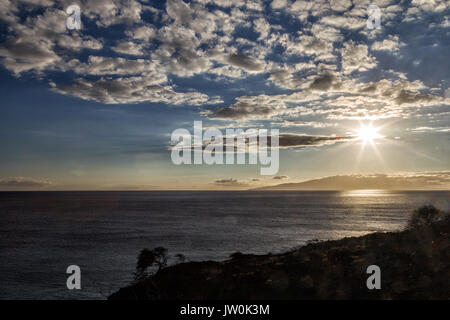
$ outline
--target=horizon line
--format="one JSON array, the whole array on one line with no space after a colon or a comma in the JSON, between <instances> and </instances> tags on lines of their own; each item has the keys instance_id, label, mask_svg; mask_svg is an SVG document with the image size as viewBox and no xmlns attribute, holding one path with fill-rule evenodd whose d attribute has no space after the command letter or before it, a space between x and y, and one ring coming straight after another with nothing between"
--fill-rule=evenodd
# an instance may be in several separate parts
<instances>
[{"instance_id":1,"label":"horizon line","mask_svg":"<svg viewBox=\"0 0 450 320\"><path fill-rule=\"evenodd\" d=\"M0 190L0 193L5 192L151 192L153 191L158 192L165 191L163 192L176 191L204 191L211 192L234 191L299 191L364 191L450 191L450 188L446 189L391 189L387 188L379 189L375 189L371 188L367 189L268 189L271 187L260 187L262 188L240 189L133 189L77 189L69 190L71 189L53 190Z\"/></svg>"}]
</instances>

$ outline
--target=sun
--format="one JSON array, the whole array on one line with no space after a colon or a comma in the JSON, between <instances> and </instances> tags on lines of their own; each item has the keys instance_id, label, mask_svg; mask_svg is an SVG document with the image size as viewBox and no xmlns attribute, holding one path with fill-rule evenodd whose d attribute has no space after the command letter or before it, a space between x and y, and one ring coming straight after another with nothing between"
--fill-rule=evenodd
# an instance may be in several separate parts
<instances>
[{"instance_id":1,"label":"sun","mask_svg":"<svg viewBox=\"0 0 450 320\"><path fill-rule=\"evenodd\" d=\"M372 125L362 125L359 130L356 131L357 139L363 141L364 143L369 142L373 143L372 142L377 139L382 138L382 136L378 133L378 129L373 127Z\"/></svg>"}]
</instances>

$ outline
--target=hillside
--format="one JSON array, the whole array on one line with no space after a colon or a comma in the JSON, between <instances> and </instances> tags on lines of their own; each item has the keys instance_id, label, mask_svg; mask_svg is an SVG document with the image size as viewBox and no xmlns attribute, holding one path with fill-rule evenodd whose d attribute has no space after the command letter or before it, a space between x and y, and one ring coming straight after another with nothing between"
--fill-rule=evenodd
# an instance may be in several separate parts
<instances>
[{"instance_id":1,"label":"hillside","mask_svg":"<svg viewBox=\"0 0 450 320\"><path fill-rule=\"evenodd\" d=\"M166 268L145 280L122 289L111 295L109 299L294 299L450 299L450 243L449 239L450 219L405 231L394 233L375 233L364 236L311 244L283 254L275 255L236 255L234 259L221 262L212 261L183 263ZM366 286L367 275L366 268L374 264L381 268L381 290L368 290Z\"/></svg>"},{"instance_id":2,"label":"hillside","mask_svg":"<svg viewBox=\"0 0 450 320\"><path fill-rule=\"evenodd\" d=\"M297 183L286 183L252 189L255 190L361 190L366 189L401 190L449 190L448 180L435 178L427 176L389 176L384 174L362 175L342 175L320 178Z\"/></svg>"}]
</instances>

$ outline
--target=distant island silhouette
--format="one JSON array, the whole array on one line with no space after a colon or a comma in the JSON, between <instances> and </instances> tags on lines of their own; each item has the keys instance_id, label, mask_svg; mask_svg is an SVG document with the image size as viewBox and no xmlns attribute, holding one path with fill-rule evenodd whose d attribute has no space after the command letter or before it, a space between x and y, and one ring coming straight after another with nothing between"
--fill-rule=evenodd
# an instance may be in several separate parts
<instances>
[{"instance_id":1,"label":"distant island silhouette","mask_svg":"<svg viewBox=\"0 0 450 320\"><path fill-rule=\"evenodd\" d=\"M431 176L427 174L419 174L411 176L401 175L371 174L370 175L355 174L351 175L341 175L326 177L295 183L285 183L251 189L252 190L365 190L373 189L394 190L449 190L450 187L447 175L442 177L438 176Z\"/></svg>"}]
</instances>

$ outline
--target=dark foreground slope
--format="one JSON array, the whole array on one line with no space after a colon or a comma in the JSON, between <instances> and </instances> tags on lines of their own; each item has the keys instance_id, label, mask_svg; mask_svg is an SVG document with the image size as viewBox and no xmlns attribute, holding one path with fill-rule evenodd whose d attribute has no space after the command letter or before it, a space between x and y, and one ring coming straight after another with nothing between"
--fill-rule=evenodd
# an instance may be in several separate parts
<instances>
[{"instance_id":1,"label":"dark foreground slope","mask_svg":"<svg viewBox=\"0 0 450 320\"><path fill-rule=\"evenodd\" d=\"M277 255L243 255L233 259L221 262L210 261L185 263L169 267L141 282L122 289L111 295L108 299L450 299L450 243L449 239L450 219L446 220L411 230L394 233L375 233L360 237L310 244L297 250ZM373 263L381 268L381 290L368 290L366 286L366 268Z\"/></svg>"}]
</instances>

